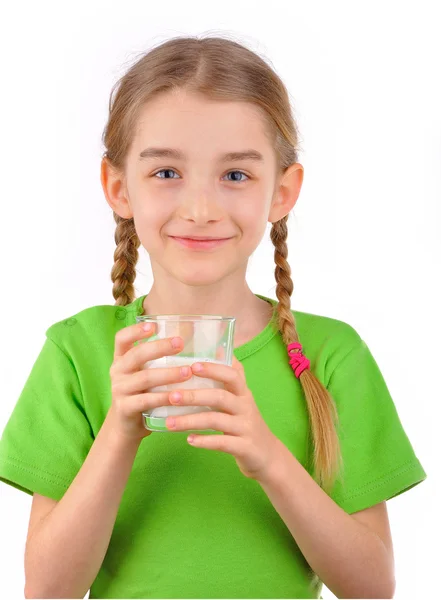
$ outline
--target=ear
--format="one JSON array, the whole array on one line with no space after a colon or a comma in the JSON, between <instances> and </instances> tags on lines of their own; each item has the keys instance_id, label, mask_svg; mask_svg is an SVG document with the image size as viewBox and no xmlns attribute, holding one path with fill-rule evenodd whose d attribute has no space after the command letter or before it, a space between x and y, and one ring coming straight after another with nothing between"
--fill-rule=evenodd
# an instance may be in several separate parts
<instances>
[{"instance_id":1,"label":"ear","mask_svg":"<svg viewBox=\"0 0 441 600\"><path fill-rule=\"evenodd\" d=\"M100 177L102 186L107 202L116 213L123 218L127 219L133 217L133 213L127 196L123 174L113 168L104 156L101 163L101 175Z\"/></svg>"},{"instance_id":2,"label":"ear","mask_svg":"<svg viewBox=\"0 0 441 600\"><path fill-rule=\"evenodd\" d=\"M273 223L281 219L289 213L295 204L299 196L303 181L304 171L303 166L299 163L294 163L286 169L279 182L275 191L268 217L268 221Z\"/></svg>"}]
</instances>

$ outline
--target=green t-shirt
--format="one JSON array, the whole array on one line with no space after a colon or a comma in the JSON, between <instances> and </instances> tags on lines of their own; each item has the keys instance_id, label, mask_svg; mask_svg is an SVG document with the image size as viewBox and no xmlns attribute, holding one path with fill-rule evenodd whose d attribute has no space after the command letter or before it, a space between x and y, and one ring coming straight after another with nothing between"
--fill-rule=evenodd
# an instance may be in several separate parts
<instances>
[{"instance_id":1,"label":"green t-shirt","mask_svg":"<svg viewBox=\"0 0 441 600\"><path fill-rule=\"evenodd\" d=\"M154 433L141 441L120 505L107 553L90 591L90 598L319 598L323 584L312 571L288 529L258 482L242 475L232 454L189 446L185 432ZM60 501L82 465L112 403L109 370L113 360L115 332L136 322L135 316L141 314L144 294L127 306L95 305L49 327L44 343L0 439L0 480L32 495L33 491ZM331 498L349 514L397 496L427 478L403 428L384 379L368 347L353 327L340 320L293 310L304 353L311 360L311 369L329 390L338 408L341 427L340 435L344 466L344 481L335 485ZM311 474L311 444L308 434L308 414L301 384L292 371L280 332L270 323L255 338L233 350L237 359L243 363L247 382L266 424ZM262 295L255 295L276 305L277 301Z\"/></svg>"}]
</instances>

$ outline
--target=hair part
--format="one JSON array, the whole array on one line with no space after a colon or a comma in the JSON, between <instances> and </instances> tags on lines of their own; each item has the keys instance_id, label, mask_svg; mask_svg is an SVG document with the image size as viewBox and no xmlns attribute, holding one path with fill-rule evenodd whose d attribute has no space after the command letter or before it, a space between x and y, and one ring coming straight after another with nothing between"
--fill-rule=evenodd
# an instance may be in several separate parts
<instances>
[{"instance_id":1,"label":"hair part","mask_svg":"<svg viewBox=\"0 0 441 600\"><path fill-rule=\"evenodd\" d=\"M128 154L136 132L138 117L144 105L158 94L183 90L200 94L213 100L250 102L260 109L266 132L275 150L279 175L298 160L299 132L294 119L287 89L277 74L262 57L239 43L226 37L174 37L148 51L118 80L112 90L109 102L109 117L103 135L103 142L106 149L103 155L113 168L124 173ZM329 494L343 466L337 431L338 417L335 402L326 388L310 369L306 369L298 376L306 399L313 449L312 456L313 478ZM125 219L113 212L116 221L114 263L111 271L112 291L116 305L124 306L136 300L134 286L140 241L136 232L133 218ZM278 301L276 315L277 324L286 347L293 342L300 342L291 305L291 297L294 287L287 257L288 214L272 225L270 236L274 247L276 294Z\"/></svg>"}]
</instances>

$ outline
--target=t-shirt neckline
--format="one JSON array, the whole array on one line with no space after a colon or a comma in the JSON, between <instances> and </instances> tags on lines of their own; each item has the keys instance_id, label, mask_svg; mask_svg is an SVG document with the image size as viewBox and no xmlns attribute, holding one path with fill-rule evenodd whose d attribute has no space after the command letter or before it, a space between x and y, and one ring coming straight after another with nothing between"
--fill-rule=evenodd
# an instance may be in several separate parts
<instances>
[{"instance_id":1,"label":"t-shirt neckline","mask_svg":"<svg viewBox=\"0 0 441 600\"><path fill-rule=\"evenodd\" d=\"M256 296L270 303L273 307L272 319L268 323L255 337L241 345L234 348L234 354L237 359L241 360L254 353L267 344L275 335L279 333L277 326L275 324L275 319L277 300L255 293ZM135 299L130 306L133 310L130 311L130 321L128 325L136 323L136 316L143 314L143 303L148 294L144 294ZM125 307L129 310L129 305Z\"/></svg>"}]
</instances>

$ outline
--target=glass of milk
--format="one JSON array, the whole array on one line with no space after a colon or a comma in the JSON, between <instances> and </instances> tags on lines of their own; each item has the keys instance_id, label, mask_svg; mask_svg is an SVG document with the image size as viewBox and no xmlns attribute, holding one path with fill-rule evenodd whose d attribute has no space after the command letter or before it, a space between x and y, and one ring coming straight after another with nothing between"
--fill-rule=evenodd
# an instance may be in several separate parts
<instances>
[{"instance_id":1,"label":"glass of milk","mask_svg":"<svg viewBox=\"0 0 441 600\"><path fill-rule=\"evenodd\" d=\"M180 366L190 366L196 362L212 362L232 366L235 318L210 315L136 315L136 321L152 323L154 333L140 343L148 343L162 338L181 337L184 343L183 349L177 354L166 356L146 362L143 368L164 368ZM161 432L172 432L165 426L166 418L173 415L182 415L213 410L206 406L177 406L168 404L142 413L146 429ZM146 392L156 392L191 389L210 388L224 388L223 383L210 378L193 375L189 380L147 388ZM210 433L216 430L209 429L205 430L197 429L194 433Z\"/></svg>"}]
</instances>

